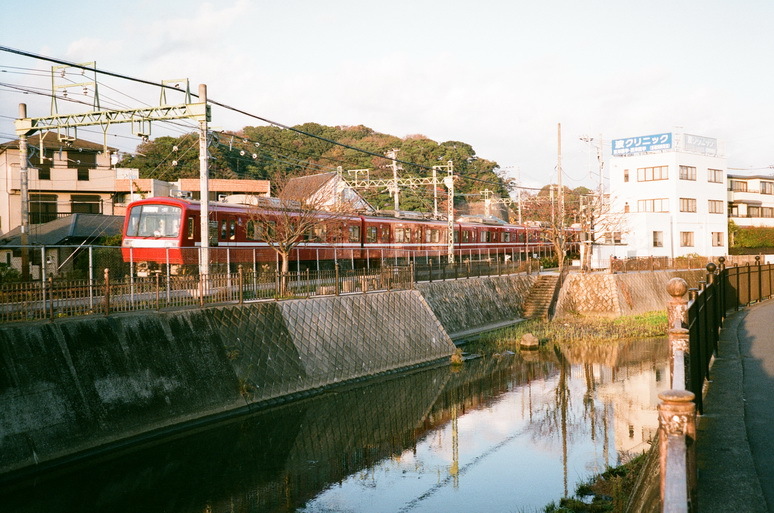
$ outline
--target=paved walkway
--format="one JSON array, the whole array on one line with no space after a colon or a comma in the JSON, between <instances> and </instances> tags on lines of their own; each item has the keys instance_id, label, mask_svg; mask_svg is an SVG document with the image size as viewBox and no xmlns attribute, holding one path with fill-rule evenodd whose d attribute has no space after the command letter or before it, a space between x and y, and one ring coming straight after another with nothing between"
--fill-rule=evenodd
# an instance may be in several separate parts
<instances>
[{"instance_id":1,"label":"paved walkway","mask_svg":"<svg viewBox=\"0 0 774 513\"><path fill-rule=\"evenodd\" d=\"M701 513L716 512L774 512L774 300L768 300L729 316L721 333L718 355L712 367L704 405L704 414L700 417L697 436L698 508Z\"/></svg>"}]
</instances>

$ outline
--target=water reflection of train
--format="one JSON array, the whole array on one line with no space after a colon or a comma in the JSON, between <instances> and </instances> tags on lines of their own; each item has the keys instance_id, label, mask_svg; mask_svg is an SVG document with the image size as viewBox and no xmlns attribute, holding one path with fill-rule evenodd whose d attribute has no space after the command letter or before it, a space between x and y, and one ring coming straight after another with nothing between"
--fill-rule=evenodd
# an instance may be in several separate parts
<instances>
[{"instance_id":1,"label":"water reflection of train","mask_svg":"<svg viewBox=\"0 0 774 513\"><path fill-rule=\"evenodd\" d=\"M400 217L365 214L337 216L333 230L329 214L321 215L319 223L303 235L303 239L291 253L292 269L314 268L331 268L334 262L353 267L378 267L383 262L405 263L409 259L422 262L445 261L448 250L447 221L415 218L409 213ZM199 256L196 248L201 247L200 202L176 198L158 197L135 201L128 206L123 231L122 252L124 261L136 264L138 269L169 263L173 273L197 264ZM551 255L552 247L546 229L494 221L490 218L467 216L454 221L454 253L457 261L474 260L493 260L512 261ZM277 253L265 241L272 221L266 221L266 207L227 203L210 203L210 261L233 264L273 264L277 262ZM569 229L570 251L577 251L577 232ZM259 222L256 208L264 208ZM277 213L277 223L282 221Z\"/></svg>"}]
</instances>

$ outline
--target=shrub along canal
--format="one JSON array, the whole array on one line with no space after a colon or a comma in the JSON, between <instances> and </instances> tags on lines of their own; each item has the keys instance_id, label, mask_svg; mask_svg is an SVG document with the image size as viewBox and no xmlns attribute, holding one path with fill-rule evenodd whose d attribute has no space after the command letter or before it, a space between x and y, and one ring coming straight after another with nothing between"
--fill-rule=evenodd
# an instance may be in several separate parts
<instances>
[{"instance_id":1,"label":"shrub along canal","mask_svg":"<svg viewBox=\"0 0 774 513\"><path fill-rule=\"evenodd\" d=\"M520 354L505 351L466 361L462 366L441 366L385 378L270 409L118 455L31 480L5 485L0 492L0 503L5 511L63 513L81 511L194 513L245 512L522 512L541 511L546 504L573 493L578 484L633 454L641 453L657 430L657 394L668 387L667 344L663 338L604 344L574 344L567 348Z\"/></svg>"}]
</instances>

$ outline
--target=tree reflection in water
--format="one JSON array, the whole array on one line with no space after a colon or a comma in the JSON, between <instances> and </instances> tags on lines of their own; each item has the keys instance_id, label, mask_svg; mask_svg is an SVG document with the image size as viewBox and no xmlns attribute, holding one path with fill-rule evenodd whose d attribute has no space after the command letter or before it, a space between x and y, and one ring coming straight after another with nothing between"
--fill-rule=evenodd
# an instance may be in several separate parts
<instances>
[{"instance_id":1,"label":"tree reflection in water","mask_svg":"<svg viewBox=\"0 0 774 513\"><path fill-rule=\"evenodd\" d=\"M666 364L666 341L620 343L605 349L574 347L523 357L519 355L488 356L467 362L461 368L441 367L397 375L253 414L99 461L93 461L32 480L5 485L0 492L4 511L63 513L81 511L198 513L227 511L274 512L517 511L538 508L572 490L576 483L617 460L617 454L643 449L643 440L656 426L655 404Z\"/></svg>"}]
</instances>

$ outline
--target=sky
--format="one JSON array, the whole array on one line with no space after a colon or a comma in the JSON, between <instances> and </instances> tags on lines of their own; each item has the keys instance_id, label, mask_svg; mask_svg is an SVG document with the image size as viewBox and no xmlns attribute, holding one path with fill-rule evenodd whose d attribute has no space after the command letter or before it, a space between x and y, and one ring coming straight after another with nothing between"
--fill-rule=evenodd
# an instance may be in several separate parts
<instances>
[{"instance_id":1,"label":"sky","mask_svg":"<svg viewBox=\"0 0 774 513\"><path fill-rule=\"evenodd\" d=\"M767 61L774 52L774 2L759 0L608 1L594 0L395 0L380 2L361 0L222 0L218 1L136 0L129 2L80 1L72 4L41 0L14 7L15 23L3 23L0 46L75 63L96 62L99 69L150 81L187 78L194 93L199 84L207 84L209 98L281 124L364 125L376 131L401 137L420 134L438 142L461 141L471 144L479 157L494 161L526 187L556 182L559 149L558 127L561 123L561 160L564 184L572 188L582 185L593 187L600 181L595 149L601 140L605 161L610 157L610 140L675 131L717 138L733 173L771 175L774 162L774 105L771 86L774 70ZM29 118L51 115L50 97L20 93L16 87L51 89L51 63L0 50L0 142L16 138L13 126L21 102L27 103ZM107 77L99 77L101 104L137 108L159 102L159 89ZM265 123L230 110L214 109L211 127L230 131ZM140 141L124 127L110 129L109 145L132 152ZM154 124L151 137L178 135L181 128ZM79 138L101 141L101 130L78 131Z\"/></svg>"}]
</instances>

